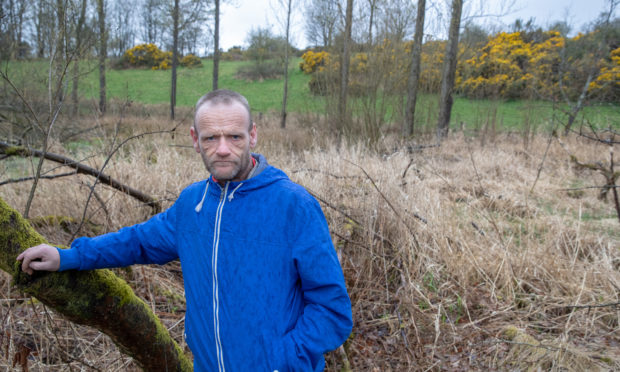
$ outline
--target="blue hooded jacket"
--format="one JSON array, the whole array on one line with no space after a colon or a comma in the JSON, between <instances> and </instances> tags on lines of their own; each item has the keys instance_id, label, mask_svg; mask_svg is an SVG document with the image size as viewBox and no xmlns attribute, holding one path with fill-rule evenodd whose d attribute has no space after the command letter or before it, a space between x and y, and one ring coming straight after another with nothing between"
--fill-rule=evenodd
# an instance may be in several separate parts
<instances>
[{"instance_id":1,"label":"blue hooded jacket","mask_svg":"<svg viewBox=\"0 0 620 372\"><path fill-rule=\"evenodd\" d=\"M162 264L180 257L183 273L187 308L185 324L186 340L194 355L194 371L321 371L324 367L323 353L335 349L346 340L352 329L351 303L346 290L343 276L323 213L317 201L302 187L294 183L281 171L269 165L262 155L254 155L263 169L258 175L240 182L228 182L223 188L211 178L193 184L186 188L170 208L145 222L97 237L76 239L69 250L60 250L61 270L76 269L84 270L152 263Z\"/></svg>"}]
</instances>

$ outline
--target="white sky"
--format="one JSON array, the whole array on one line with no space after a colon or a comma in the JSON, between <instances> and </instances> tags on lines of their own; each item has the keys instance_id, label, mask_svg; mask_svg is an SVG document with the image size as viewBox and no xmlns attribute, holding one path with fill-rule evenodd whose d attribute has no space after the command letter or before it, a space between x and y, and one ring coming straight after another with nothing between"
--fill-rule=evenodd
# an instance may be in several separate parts
<instances>
[{"instance_id":1,"label":"white sky","mask_svg":"<svg viewBox=\"0 0 620 372\"><path fill-rule=\"evenodd\" d=\"M573 31L580 31L584 25L595 19L604 8L607 2L606 0L515 0L510 13L500 18L495 17L477 18L475 23L512 24L517 17L526 20L533 17L536 25L545 26L555 21L566 20L573 26ZM233 5L226 3L222 5L220 40L221 48L225 50L236 45L245 46L248 32L253 28L270 26L275 34L281 34L280 28L271 6L270 2L275 4L275 0L237 0ZM303 36L303 0L293 0L297 14L293 25L295 31L291 34L296 35L292 43L298 47L304 47L306 42ZM483 14L497 14L499 6L494 5L508 0L480 0L484 5ZM427 4L427 8L431 5L431 0ZM443 0L436 0L433 2L440 2Z\"/></svg>"}]
</instances>

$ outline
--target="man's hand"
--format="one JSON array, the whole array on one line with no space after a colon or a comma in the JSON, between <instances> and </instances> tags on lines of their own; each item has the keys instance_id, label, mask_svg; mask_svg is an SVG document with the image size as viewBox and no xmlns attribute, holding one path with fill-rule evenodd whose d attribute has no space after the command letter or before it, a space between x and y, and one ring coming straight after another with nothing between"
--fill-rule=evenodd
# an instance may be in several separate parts
<instances>
[{"instance_id":1,"label":"man's hand","mask_svg":"<svg viewBox=\"0 0 620 372\"><path fill-rule=\"evenodd\" d=\"M22 262L22 270L30 275L32 275L35 270L40 271L57 271L60 266L60 256L56 248L47 244L41 244L27 249L18 256L17 260Z\"/></svg>"}]
</instances>

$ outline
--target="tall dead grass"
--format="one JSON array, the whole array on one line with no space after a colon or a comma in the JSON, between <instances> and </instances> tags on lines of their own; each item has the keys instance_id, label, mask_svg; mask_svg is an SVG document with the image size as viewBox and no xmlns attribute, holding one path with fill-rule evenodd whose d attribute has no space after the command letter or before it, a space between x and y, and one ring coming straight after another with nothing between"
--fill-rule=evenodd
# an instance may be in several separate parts
<instances>
[{"instance_id":1,"label":"tall dead grass","mask_svg":"<svg viewBox=\"0 0 620 372\"><path fill-rule=\"evenodd\" d=\"M562 143L541 135L529 142L526 150L519 135L501 135L481 146L481 141L455 134L441 146L410 153L386 139L381 151L371 150L362 143L335 144L322 132L320 124L299 118L281 132L275 119L265 117L259 125L259 152L316 196L322 203L346 277L354 315L354 331L344 348L353 370L403 370L620 370L619 298L620 294L620 231L611 203L597 199L598 191L587 189L577 193L564 189L605 183L597 175L575 170L570 163L569 153L590 161L606 161L602 146L577 138L565 138ZM109 340L96 332L69 324L37 303L21 297L4 277L2 305L2 349L0 365L9 367L24 338L39 353L29 359L31 370L65 370L79 368L120 371L134 368L115 348ZM187 115L182 126L173 133L147 135L128 142L111 160L105 171L123 182L152 195L170 205L183 187L207 175L189 140ZM178 263L160 267L147 266L117 271L150 303L181 342L184 306L182 280ZM61 215L81 219L93 179L84 175L41 181L33 205L31 216ZM98 229L83 229L82 234L99 233L142 221L149 216L150 209L115 190L99 185L85 215ZM119 138L146 131L171 128L164 119L129 116L123 119ZM108 133L105 143L69 154L95 167L103 165L113 136ZM0 196L21 211L25 205L29 183L0 186ZM67 244L76 225L44 227L39 228L55 243ZM341 352L328 355L328 370L339 370L342 364ZM0 161L0 174L9 179L17 163ZM58 144L50 151L69 152ZM102 127L112 128L117 124L111 121ZM47 170L57 166L47 162Z\"/></svg>"}]
</instances>

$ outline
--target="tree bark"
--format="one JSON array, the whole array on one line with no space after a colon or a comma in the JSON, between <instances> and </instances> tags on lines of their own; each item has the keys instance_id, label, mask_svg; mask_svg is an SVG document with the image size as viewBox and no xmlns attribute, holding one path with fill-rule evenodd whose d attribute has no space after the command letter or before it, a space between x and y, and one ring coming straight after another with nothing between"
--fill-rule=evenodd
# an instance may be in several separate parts
<instances>
[{"instance_id":1,"label":"tree bark","mask_svg":"<svg viewBox=\"0 0 620 372\"><path fill-rule=\"evenodd\" d=\"M106 111L106 85L105 66L105 62L107 55L107 33L105 27L105 7L104 0L97 0L98 25L99 27L99 82L99 110L101 115L104 115Z\"/></svg>"},{"instance_id":2,"label":"tree bark","mask_svg":"<svg viewBox=\"0 0 620 372\"><path fill-rule=\"evenodd\" d=\"M220 0L214 0L215 4L215 8L214 43L213 63L213 67L212 90L218 90L219 68L219 40L220 6Z\"/></svg>"},{"instance_id":3,"label":"tree bark","mask_svg":"<svg viewBox=\"0 0 620 372\"><path fill-rule=\"evenodd\" d=\"M285 53L284 74L284 78L283 97L281 115L281 128L283 129L286 127L287 109L288 87L289 79L288 71L289 69L289 50L290 28L290 21L292 9L292 0L287 0L287 8L286 31L285 29L286 37Z\"/></svg>"},{"instance_id":4,"label":"tree bark","mask_svg":"<svg viewBox=\"0 0 620 372\"><path fill-rule=\"evenodd\" d=\"M78 92L79 78L79 61L82 55L82 44L83 40L82 35L85 22L87 0L82 0L82 2L80 10L80 14L75 32L75 40L76 40L73 65L73 76L72 101L73 105L72 110L72 117L76 118L78 114L79 98Z\"/></svg>"},{"instance_id":5,"label":"tree bark","mask_svg":"<svg viewBox=\"0 0 620 372\"><path fill-rule=\"evenodd\" d=\"M192 363L185 355L144 301L137 297L126 283L108 270L49 272L36 272L32 277L22 272L16 260L18 254L29 247L46 242L20 214L0 198L0 268L12 276L17 286L24 292L35 297L40 301L63 315L70 321L94 327L108 335L122 351L133 358L146 371L192 371Z\"/></svg>"},{"instance_id":6,"label":"tree bark","mask_svg":"<svg viewBox=\"0 0 620 372\"><path fill-rule=\"evenodd\" d=\"M369 19L368 38L368 42L367 40L369 51L373 44L373 28L374 18L376 6L376 1L378 0L369 0L368 2L370 10Z\"/></svg>"},{"instance_id":7,"label":"tree bark","mask_svg":"<svg viewBox=\"0 0 620 372\"><path fill-rule=\"evenodd\" d=\"M174 0L173 19L173 43L172 66L171 82L170 105L170 119L174 120L175 116L176 96L177 74L178 45L179 23L179 0Z\"/></svg>"},{"instance_id":8,"label":"tree bark","mask_svg":"<svg viewBox=\"0 0 620 372\"><path fill-rule=\"evenodd\" d=\"M353 0L347 0L345 23L345 32L343 44L343 48L341 68L340 72L341 76L339 96L338 107L338 119L339 133L342 132L342 129L347 127L348 120L347 109L348 86L349 76L350 52L352 22Z\"/></svg>"},{"instance_id":9,"label":"tree bark","mask_svg":"<svg viewBox=\"0 0 620 372\"><path fill-rule=\"evenodd\" d=\"M413 133L415 117L415 108L417 100L417 95L420 73L421 55L425 17L425 0L418 0L417 9L416 27L412 52L412 57L411 68L408 83L408 94L407 105L405 115L405 120L402 131L403 137L407 138L411 136Z\"/></svg>"},{"instance_id":10,"label":"tree bark","mask_svg":"<svg viewBox=\"0 0 620 372\"><path fill-rule=\"evenodd\" d=\"M448 135L449 125L453 101L452 94L454 86L456 74L457 58L459 33L463 4L463 0L452 0L452 10L449 34L449 38L447 43L443 68L440 95L438 120L437 129L437 141L439 142Z\"/></svg>"}]
</instances>

